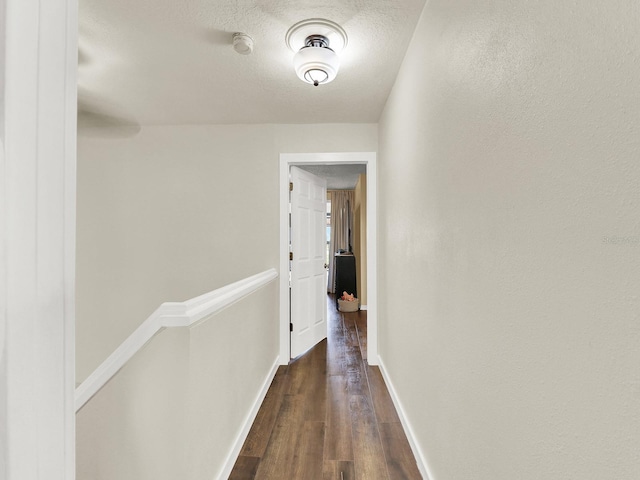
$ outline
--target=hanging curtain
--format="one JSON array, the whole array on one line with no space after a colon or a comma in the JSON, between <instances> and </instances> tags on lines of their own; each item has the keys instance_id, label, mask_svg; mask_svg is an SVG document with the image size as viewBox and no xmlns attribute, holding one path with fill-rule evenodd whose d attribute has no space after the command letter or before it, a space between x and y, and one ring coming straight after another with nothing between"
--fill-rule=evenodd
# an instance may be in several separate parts
<instances>
[{"instance_id":1,"label":"hanging curtain","mask_svg":"<svg viewBox=\"0 0 640 480\"><path fill-rule=\"evenodd\" d=\"M352 251L351 242L351 234L353 226L353 220L354 190L332 190L327 193L329 193L331 204L331 225L329 269L327 292L331 293L335 293L335 255L339 250Z\"/></svg>"}]
</instances>

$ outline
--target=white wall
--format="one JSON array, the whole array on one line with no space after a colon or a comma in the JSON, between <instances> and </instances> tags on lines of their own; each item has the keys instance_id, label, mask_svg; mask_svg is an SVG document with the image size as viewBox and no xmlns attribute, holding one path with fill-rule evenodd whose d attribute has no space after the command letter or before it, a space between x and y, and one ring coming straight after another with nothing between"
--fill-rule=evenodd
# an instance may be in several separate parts
<instances>
[{"instance_id":1,"label":"white wall","mask_svg":"<svg viewBox=\"0 0 640 480\"><path fill-rule=\"evenodd\" d=\"M230 450L239 434L238 426L243 426L260 390L279 356L278 281L274 281L220 314L214 319L191 329L189 375L191 387L188 402L187 426L189 430L190 444L186 457L187 463L186 478L192 480L222 478L221 469L224 465L235 463L236 457L232 456L228 462Z\"/></svg>"},{"instance_id":2,"label":"white wall","mask_svg":"<svg viewBox=\"0 0 640 480\"><path fill-rule=\"evenodd\" d=\"M77 2L62 0L43 2L36 0L4 0L0 6L0 229L0 477L4 480L74 480L74 416L73 403L74 379L74 271L75 220L76 54Z\"/></svg>"},{"instance_id":3,"label":"white wall","mask_svg":"<svg viewBox=\"0 0 640 480\"><path fill-rule=\"evenodd\" d=\"M122 369L119 373L80 410L77 419L77 479L82 480L193 480L225 478L221 473L225 465L233 465L235 457L232 453L242 430L266 380L270 378L279 353L278 334L277 281L272 282L195 327L166 329L157 336Z\"/></svg>"},{"instance_id":4,"label":"white wall","mask_svg":"<svg viewBox=\"0 0 640 480\"><path fill-rule=\"evenodd\" d=\"M431 480L640 479L640 161L640 38L638 5L632 1L592 2L431 0L425 9L380 123L379 237L380 353L431 473Z\"/></svg>"},{"instance_id":5,"label":"white wall","mask_svg":"<svg viewBox=\"0 0 640 480\"><path fill-rule=\"evenodd\" d=\"M185 477L187 440L194 437L187 434L186 423L187 410L185 406L189 392L189 343L190 331L185 328L176 328L162 331L140 352L78 412L76 421L77 439L77 462L76 475L78 480L170 480Z\"/></svg>"},{"instance_id":6,"label":"white wall","mask_svg":"<svg viewBox=\"0 0 640 480\"><path fill-rule=\"evenodd\" d=\"M143 127L137 136L120 138L117 131L83 129L78 144L77 326L77 381L83 380L154 310L164 301L181 301L278 265L278 157L283 152L368 151L377 150L377 125L263 125Z\"/></svg>"}]
</instances>

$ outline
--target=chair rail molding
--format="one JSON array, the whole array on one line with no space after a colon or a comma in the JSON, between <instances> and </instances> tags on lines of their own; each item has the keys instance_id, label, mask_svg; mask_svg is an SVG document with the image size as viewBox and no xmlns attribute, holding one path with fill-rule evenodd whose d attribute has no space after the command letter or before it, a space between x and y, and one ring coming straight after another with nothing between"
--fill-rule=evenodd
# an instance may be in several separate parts
<instances>
[{"instance_id":1,"label":"chair rail molding","mask_svg":"<svg viewBox=\"0 0 640 480\"><path fill-rule=\"evenodd\" d=\"M278 277L278 272L272 268L265 271L230 284L184 302L166 302L161 305L90 375L77 387L75 395L75 407L76 413L139 351L156 335L165 328L186 327L192 327L210 318L220 311L269 283Z\"/></svg>"}]
</instances>

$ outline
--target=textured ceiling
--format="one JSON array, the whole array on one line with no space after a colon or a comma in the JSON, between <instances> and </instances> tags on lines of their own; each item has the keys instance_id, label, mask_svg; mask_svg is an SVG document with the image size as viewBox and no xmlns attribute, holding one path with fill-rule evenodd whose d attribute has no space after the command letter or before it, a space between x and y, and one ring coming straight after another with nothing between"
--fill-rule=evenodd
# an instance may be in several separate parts
<instances>
[{"instance_id":1,"label":"textured ceiling","mask_svg":"<svg viewBox=\"0 0 640 480\"><path fill-rule=\"evenodd\" d=\"M117 122L134 125L281 123L377 122L424 4L424 0L330 0L326 1L244 0L80 0L79 81L80 124L86 121L96 126ZM318 17L336 21L347 31L348 45L341 55L341 67L336 81L315 88L299 80L294 73L291 60L293 55L284 42L288 27L301 20ZM255 44L253 55L237 55L232 46L233 32L243 32L253 37Z\"/></svg>"},{"instance_id":2,"label":"textured ceiling","mask_svg":"<svg viewBox=\"0 0 640 480\"><path fill-rule=\"evenodd\" d=\"M360 173L366 173L366 166L361 164L349 164L347 165L299 165L298 167L326 180L328 190L340 190L355 189Z\"/></svg>"}]
</instances>

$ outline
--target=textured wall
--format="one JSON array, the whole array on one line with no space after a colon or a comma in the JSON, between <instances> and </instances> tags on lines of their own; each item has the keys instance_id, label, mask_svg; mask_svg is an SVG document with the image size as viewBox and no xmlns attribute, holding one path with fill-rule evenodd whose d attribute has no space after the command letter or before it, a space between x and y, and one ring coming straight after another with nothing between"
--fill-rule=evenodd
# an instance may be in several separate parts
<instances>
[{"instance_id":1,"label":"textured wall","mask_svg":"<svg viewBox=\"0 0 640 480\"><path fill-rule=\"evenodd\" d=\"M121 138L118 131L96 130L79 137L78 155L77 282L77 381L83 380L145 319L164 301L182 301L278 265L278 168L279 154L285 152L375 151L377 147L377 125L238 125L218 126L145 127L135 137Z\"/></svg>"},{"instance_id":2,"label":"textured wall","mask_svg":"<svg viewBox=\"0 0 640 480\"><path fill-rule=\"evenodd\" d=\"M398 392L434 480L640 479L640 95L639 8L634 1L591 2L430 0L423 14L380 123L379 226L380 355Z\"/></svg>"}]
</instances>

